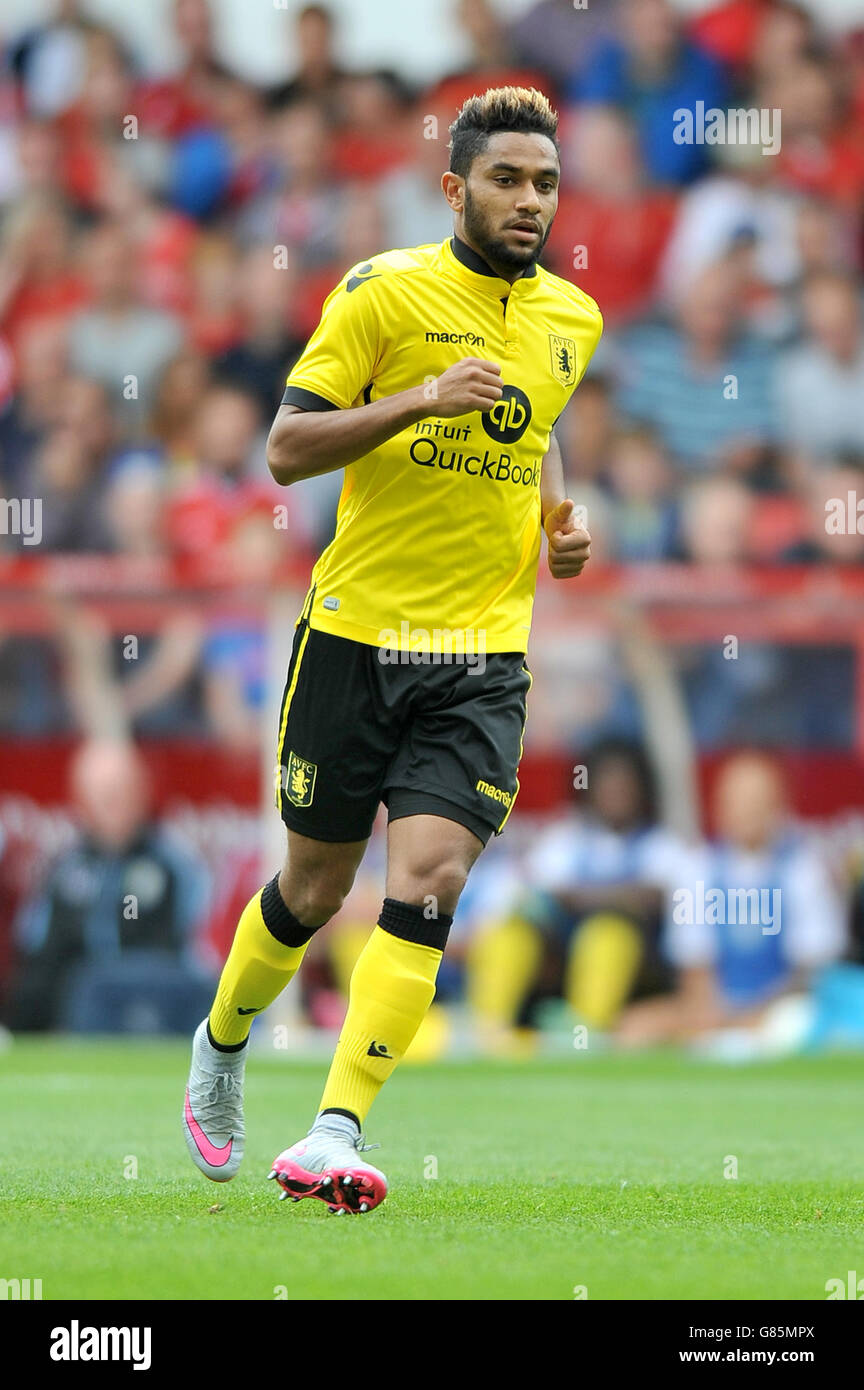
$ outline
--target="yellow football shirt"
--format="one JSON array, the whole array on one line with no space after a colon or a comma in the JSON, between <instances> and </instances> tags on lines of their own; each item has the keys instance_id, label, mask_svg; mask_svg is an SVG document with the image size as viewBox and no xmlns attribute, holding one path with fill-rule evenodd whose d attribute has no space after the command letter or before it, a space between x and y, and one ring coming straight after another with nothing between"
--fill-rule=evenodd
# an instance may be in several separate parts
<instances>
[{"instance_id":1,"label":"yellow football shirt","mask_svg":"<svg viewBox=\"0 0 864 1390\"><path fill-rule=\"evenodd\" d=\"M541 540L540 473L553 425L585 371L603 329L597 304L577 287L538 266L511 285L496 276L472 249L456 238L438 244L385 252L352 269L327 298L320 322L288 378L284 401L311 410L352 408L429 382L465 356L499 363L504 394L491 410L446 420L429 415L346 467L334 538L314 567L306 612L312 628L367 643L404 650L423 649L428 634L430 650L526 651Z\"/></svg>"}]
</instances>

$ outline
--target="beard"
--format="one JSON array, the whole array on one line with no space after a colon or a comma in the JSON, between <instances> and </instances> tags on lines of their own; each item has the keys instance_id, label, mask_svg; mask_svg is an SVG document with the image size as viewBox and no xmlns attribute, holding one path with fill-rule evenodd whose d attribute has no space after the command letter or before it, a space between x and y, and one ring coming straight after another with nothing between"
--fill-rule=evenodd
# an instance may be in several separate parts
<instances>
[{"instance_id":1,"label":"beard","mask_svg":"<svg viewBox=\"0 0 864 1390\"><path fill-rule=\"evenodd\" d=\"M513 245L498 237L491 227L488 218L477 204L466 184L463 219L464 230L473 245L493 269L500 268L511 272L528 270L538 259L547 241L552 225L551 221L545 232L533 248Z\"/></svg>"}]
</instances>

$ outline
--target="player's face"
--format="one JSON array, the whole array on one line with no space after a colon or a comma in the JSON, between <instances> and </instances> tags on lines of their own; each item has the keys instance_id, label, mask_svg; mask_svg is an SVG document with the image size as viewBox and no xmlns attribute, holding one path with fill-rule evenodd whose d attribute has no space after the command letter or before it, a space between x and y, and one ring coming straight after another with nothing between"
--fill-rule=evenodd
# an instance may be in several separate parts
<instances>
[{"instance_id":1,"label":"player's face","mask_svg":"<svg viewBox=\"0 0 864 1390\"><path fill-rule=\"evenodd\" d=\"M503 132L490 137L485 150L475 158L466 181L462 229L466 240L495 268L525 272L538 257L546 241L557 209L560 168L554 144L546 136Z\"/></svg>"}]
</instances>

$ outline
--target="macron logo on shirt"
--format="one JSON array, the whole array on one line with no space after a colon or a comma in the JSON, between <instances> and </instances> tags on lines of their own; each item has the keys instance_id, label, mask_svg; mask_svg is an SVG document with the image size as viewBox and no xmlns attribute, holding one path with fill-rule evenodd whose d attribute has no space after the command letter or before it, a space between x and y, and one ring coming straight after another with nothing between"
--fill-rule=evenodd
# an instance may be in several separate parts
<instances>
[{"instance_id":1,"label":"macron logo on shirt","mask_svg":"<svg viewBox=\"0 0 864 1390\"><path fill-rule=\"evenodd\" d=\"M369 274L372 270L372 263L368 262L358 267L357 271L350 276L346 283L346 292L352 292L361 285L374 278L380 278L380 273Z\"/></svg>"}]
</instances>

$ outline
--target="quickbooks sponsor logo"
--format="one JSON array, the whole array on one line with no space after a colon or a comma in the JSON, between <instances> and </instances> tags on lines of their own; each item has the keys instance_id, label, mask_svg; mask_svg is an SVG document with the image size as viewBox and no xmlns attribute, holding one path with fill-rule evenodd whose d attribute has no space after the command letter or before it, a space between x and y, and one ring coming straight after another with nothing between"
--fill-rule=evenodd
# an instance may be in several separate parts
<instances>
[{"instance_id":1,"label":"quickbooks sponsor logo","mask_svg":"<svg viewBox=\"0 0 864 1390\"><path fill-rule=\"evenodd\" d=\"M69 1327L59 1326L51 1330L50 1358L55 1361L132 1361L134 1370L148 1370L151 1365L151 1328L80 1326L78 1319L72 1321Z\"/></svg>"},{"instance_id":2,"label":"quickbooks sponsor logo","mask_svg":"<svg viewBox=\"0 0 864 1390\"><path fill-rule=\"evenodd\" d=\"M473 332L456 333L427 331L425 335L426 342L465 344L471 346L485 346L485 337Z\"/></svg>"},{"instance_id":3,"label":"quickbooks sponsor logo","mask_svg":"<svg viewBox=\"0 0 864 1390\"><path fill-rule=\"evenodd\" d=\"M523 486L538 486L540 478L540 464L538 460L531 465L513 464L510 454L502 453L496 457L487 449L482 456L452 449L442 450L432 438L422 438L414 440L409 451L410 457L417 464L424 467L436 467L442 470L488 478L494 482L509 482Z\"/></svg>"},{"instance_id":4,"label":"quickbooks sponsor logo","mask_svg":"<svg viewBox=\"0 0 864 1390\"><path fill-rule=\"evenodd\" d=\"M483 780L479 780L476 784L476 790L496 801L502 804L509 809L513 799L513 794L495 787Z\"/></svg>"}]
</instances>

